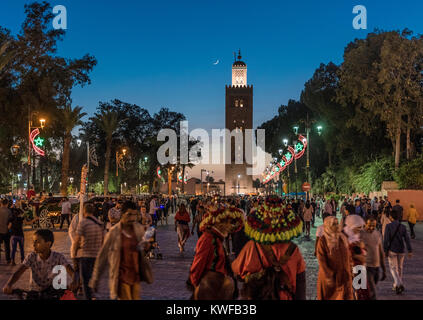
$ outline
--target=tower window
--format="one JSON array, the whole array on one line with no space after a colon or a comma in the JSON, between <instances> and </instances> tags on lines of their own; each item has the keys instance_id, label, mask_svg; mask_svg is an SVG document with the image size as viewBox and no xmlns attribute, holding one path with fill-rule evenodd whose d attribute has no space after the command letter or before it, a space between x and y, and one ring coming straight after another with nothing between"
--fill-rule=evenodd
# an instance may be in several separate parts
<instances>
[{"instance_id":1,"label":"tower window","mask_svg":"<svg viewBox=\"0 0 423 320\"><path fill-rule=\"evenodd\" d=\"M237 99L235 99L235 107L239 107L239 100Z\"/></svg>"},{"instance_id":2,"label":"tower window","mask_svg":"<svg viewBox=\"0 0 423 320\"><path fill-rule=\"evenodd\" d=\"M242 109L244 107L244 103L242 99L241 99L239 103L239 105Z\"/></svg>"}]
</instances>

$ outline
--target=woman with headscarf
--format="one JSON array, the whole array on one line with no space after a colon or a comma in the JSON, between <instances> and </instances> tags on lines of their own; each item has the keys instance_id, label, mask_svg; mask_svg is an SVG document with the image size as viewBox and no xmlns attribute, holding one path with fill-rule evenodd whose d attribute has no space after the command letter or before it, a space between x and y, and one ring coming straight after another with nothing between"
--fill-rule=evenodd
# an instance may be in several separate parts
<instances>
[{"instance_id":1,"label":"woman with headscarf","mask_svg":"<svg viewBox=\"0 0 423 320\"><path fill-rule=\"evenodd\" d=\"M319 268L317 288L317 300L353 300L352 276L351 259L347 241L339 229L337 217L329 216L324 221L323 234L320 238L317 244L316 254L319 264Z\"/></svg>"},{"instance_id":2,"label":"woman with headscarf","mask_svg":"<svg viewBox=\"0 0 423 320\"><path fill-rule=\"evenodd\" d=\"M345 220L345 226L343 230L343 234L347 237L351 259L351 264L353 268L357 266L365 266L366 262L366 253L365 246L364 242L360 240L360 233L364 226L365 222L360 215L349 215ZM370 300L369 289L368 291L369 285L367 284L364 289L362 288L358 289L354 288L354 291L356 300ZM360 272L366 272L361 270Z\"/></svg>"},{"instance_id":3,"label":"woman with headscarf","mask_svg":"<svg viewBox=\"0 0 423 320\"><path fill-rule=\"evenodd\" d=\"M178 239L178 246L181 252L185 251L184 250L184 246L188 238L189 238L190 230L189 228L190 216L186 208L184 203L181 203L177 212L175 216L175 231L177 231Z\"/></svg>"}]
</instances>

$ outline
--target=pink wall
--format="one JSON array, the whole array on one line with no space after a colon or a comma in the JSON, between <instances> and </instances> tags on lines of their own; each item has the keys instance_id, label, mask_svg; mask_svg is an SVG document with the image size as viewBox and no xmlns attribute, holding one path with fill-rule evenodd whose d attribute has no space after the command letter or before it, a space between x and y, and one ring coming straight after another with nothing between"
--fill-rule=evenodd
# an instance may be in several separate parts
<instances>
[{"instance_id":1,"label":"pink wall","mask_svg":"<svg viewBox=\"0 0 423 320\"><path fill-rule=\"evenodd\" d=\"M410 207L410 203L413 203L417 211L418 215L418 220L423 222L423 190L392 190L387 191L388 199L394 207L396 199L400 199L400 203L404 209L404 213L403 220L406 220L408 216L408 212Z\"/></svg>"}]
</instances>

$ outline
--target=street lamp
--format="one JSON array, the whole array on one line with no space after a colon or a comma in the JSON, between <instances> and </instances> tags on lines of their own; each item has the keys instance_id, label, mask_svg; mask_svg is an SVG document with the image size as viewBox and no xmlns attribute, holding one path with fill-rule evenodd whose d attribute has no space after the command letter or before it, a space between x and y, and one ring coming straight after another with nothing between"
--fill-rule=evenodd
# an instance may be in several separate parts
<instances>
[{"instance_id":1,"label":"street lamp","mask_svg":"<svg viewBox=\"0 0 423 320\"><path fill-rule=\"evenodd\" d=\"M295 154L294 155L294 165L295 181L295 198L297 201L297 194L298 190L297 185L298 185L297 178L297 160ZM297 143L296 139L294 142L293 140L293 144L295 147Z\"/></svg>"},{"instance_id":2,"label":"street lamp","mask_svg":"<svg viewBox=\"0 0 423 320\"><path fill-rule=\"evenodd\" d=\"M317 128L319 136L321 136L322 132L322 128L323 130L322 126L318 125L320 126L317 126Z\"/></svg>"},{"instance_id":3,"label":"street lamp","mask_svg":"<svg viewBox=\"0 0 423 320\"><path fill-rule=\"evenodd\" d=\"M118 178L118 170L119 166L123 159L126 154L127 150L128 149L123 148L121 153L120 154L118 150L116 153L116 175Z\"/></svg>"},{"instance_id":4,"label":"street lamp","mask_svg":"<svg viewBox=\"0 0 423 320\"><path fill-rule=\"evenodd\" d=\"M294 132L297 136L299 128L297 125L293 127Z\"/></svg>"},{"instance_id":5,"label":"street lamp","mask_svg":"<svg viewBox=\"0 0 423 320\"><path fill-rule=\"evenodd\" d=\"M174 169L175 171L175 166L173 165L169 167L168 168L168 196L170 197L172 194L172 176Z\"/></svg>"},{"instance_id":6,"label":"street lamp","mask_svg":"<svg viewBox=\"0 0 423 320\"><path fill-rule=\"evenodd\" d=\"M242 175L238 174L238 194L240 194L240 180L241 176Z\"/></svg>"},{"instance_id":7,"label":"street lamp","mask_svg":"<svg viewBox=\"0 0 423 320\"><path fill-rule=\"evenodd\" d=\"M286 148L288 145L288 139L284 138L286 139L283 139L283 143Z\"/></svg>"},{"instance_id":8,"label":"street lamp","mask_svg":"<svg viewBox=\"0 0 423 320\"><path fill-rule=\"evenodd\" d=\"M282 156L283 152L283 149L279 149L278 151L280 156Z\"/></svg>"},{"instance_id":9,"label":"street lamp","mask_svg":"<svg viewBox=\"0 0 423 320\"><path fill-rule=\"evenodd\" d=\"M16 157L18 155L19 149L20 147L16 144L11 147L11 152L14 157ZM14 171L12 168L12 194L13 196L14 182Z\"/></svg>"},{"instance_id":10,"label":"street lamp","mask_svg":"<svg viewBox=\"0 0 423 320\"><path fill-rule=\"evenodd\" d=\"M72 177L69 178L72 188L72 193L73 191L73 186L74 178Z\"/></svg>"},{"instance_id":11,"label":"street lamp","mask_svg":"<svg viewBox=\"0 0 423 320\"><path fill-rule=\"evenodd\" d=\"M82 140L81 139L77 139L77 146L80 147L82 143Z\"/></svg>"},{"instance_id":12,"label":"street lamp","mask_svg":"<svg viewBox=\"0 0 423 320\"><path fill-rule=\"evenodd\" d=\"M201 185L201 195L203 195L203 181L202 176L203 172L206 172L208 175L208 171L204 169L201 169L200 175Z\"/></svg>"},{"instance_id":13,"label":"street lamp","mask_svg":"<svg viewBox=\"0 0 423 320\"><path fill-rule=\"evenodd\" d=\"M31 131L34 129L43 129L45 126L46 121L43 117L39 119L40 125L40 127L34 126L32 121L33 115L38 114L40 114L36 111L31 111L30 106L28 109L28 173L27 184L29 188L30 182L30 178L32 170L31 153L32 149L31 142Z\"/></svg>"},{"instance_id":14,"label":"street lamp","mask_svg":"<svg viewBox=\"0 0 423 320\"><path fill-rule=\"evenodd\" d=\"M20 147L20 146L16 144L11 147L11 152L13 156L17 156L17 155L19 151Z\"/></svg>"}]
</instances>

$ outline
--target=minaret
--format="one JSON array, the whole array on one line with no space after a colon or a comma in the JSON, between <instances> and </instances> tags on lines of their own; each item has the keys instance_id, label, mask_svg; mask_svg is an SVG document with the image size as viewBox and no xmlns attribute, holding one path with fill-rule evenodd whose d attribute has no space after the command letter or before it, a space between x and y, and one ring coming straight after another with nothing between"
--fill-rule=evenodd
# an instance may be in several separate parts
<instances>
[{"instance_id":1,"label":"minaret","mask_svg":"<svg viewBox=\"0 0 423 320\"><path fill-rule=\"evenodd\" d=\"M253 86L247 84L247 67L246 63L242 61L241 51L239 50L232 67L232 85L226 87L225 118L226 128L230 131L241 131L244 135L245 129L252 129L253 123ZM252 177L247 175L247 169L248 165L245 158L245 135L243 138L243 150L239 147L235 151L235 137L225 143L231 143L231 163L225 165L225 173L226 195L237 194L244 194L253 192ZM244 156L242 164L235 164L235 155L242 152Z\"/></svg>"},{"instance_id":2,"label":"minaret","mask_svg":"<svg viewBox=\"0 0 423 320\"><path fill-rule=\"evenodd\" d=\"M245 63L241 61L242 57L239 49L238 56L238 61L236 58L235 61L232 67L232 86L246 86L247 84L247 67Z\"/></svg>"}]
</instances>

